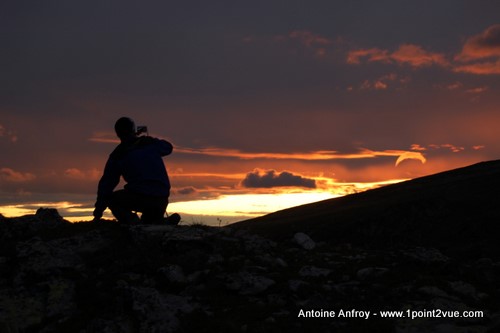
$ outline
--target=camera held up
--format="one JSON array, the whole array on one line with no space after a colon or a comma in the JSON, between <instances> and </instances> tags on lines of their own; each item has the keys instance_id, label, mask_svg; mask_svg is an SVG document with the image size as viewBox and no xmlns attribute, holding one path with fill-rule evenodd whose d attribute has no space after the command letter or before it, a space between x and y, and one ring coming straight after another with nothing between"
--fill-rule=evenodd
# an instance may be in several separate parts
<instances>
[{"instance_id":1,"label":"camera held up","mask_svg":"<svg viewBox=\"0 0 500 333\"><path fill-rule=\"evenodd\" d=\"M137 126L136 134L139 136L142 134L146 134L144 135L148 136L148 130L147 126Z\"/></svg>"}]
</instances>

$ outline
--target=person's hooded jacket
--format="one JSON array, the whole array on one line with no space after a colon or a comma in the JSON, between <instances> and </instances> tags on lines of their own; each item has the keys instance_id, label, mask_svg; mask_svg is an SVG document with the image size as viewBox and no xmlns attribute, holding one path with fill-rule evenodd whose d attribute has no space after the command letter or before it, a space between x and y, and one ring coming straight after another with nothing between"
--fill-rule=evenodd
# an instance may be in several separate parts
<instances>
[{"instance_id":1,"label":"person's hooded jacket","mask_svg":"<svg viewBox=\"0 0 500 333\"><path fill-rule=\"evenodd\" d=\"M120 181L120 176L126 181L125 189L140 194L151 196L161 196L168 197L170 192L170 182L162 157L171 154L173 148L172 144L167 141L147 136L140 136L131 138L120 143L110 155L104 169L103 177L99 180L96 206L96 210L103 212L107 207L109 198Z\"/></svg>"}]
</instances>

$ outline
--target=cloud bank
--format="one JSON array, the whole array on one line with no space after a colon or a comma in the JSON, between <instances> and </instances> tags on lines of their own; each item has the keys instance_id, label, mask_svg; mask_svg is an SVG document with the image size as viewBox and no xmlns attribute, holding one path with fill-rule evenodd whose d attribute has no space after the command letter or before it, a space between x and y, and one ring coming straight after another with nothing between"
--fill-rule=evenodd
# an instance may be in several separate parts
<instances>
[{"instance_id":1,"label":"cloud bank","mask_svg":"<svg viewBox=\"0 0 500 333\"><path fill-rule=\"evenodd\" d=\"M23 182L28 182L33 180L37 177L33 174L28 172L25 173L13 170L14 169L4 167L0 169L0 180L4 180L5 181L18 183Z\"/></svg>"},{"instance_id":2,"label":"cloud bank","mask_svg":"<svg viewBox=\"0 0 500 333\"><path fill-rule=\"evenodd\" d=\"M500 24L491 26L481 33L467 39L460 54L455 57L456 61L465 63L453 69L457 72L461 72L473 74L483 75L500 74Z\"/></svg>"},{"instance_id":3,"label":"cloud bank","mask_svg":"<svg viewBox=\"0 0 500 333\"><path fill-rule=\"evenodd\" d=\"M275 170L269 170L265 171L257 169L252 172L248 173L245 178L242 182L242 186L249 188L261 188L284 187L291 187L316 188L316 183L314 179L306 178L302 176L293 174L293 173L286 171L278 172Z\"/></svg>"},{"instance_id":4,"label":"cloud bank","mask_svg":"<svg viewBox=\"0 0 500 333\"><path fill-rule=\"evenodd\" d=\"M347 63L352 64L361 64L363 61L368 62L377 62L388 63L407 64L415 68L424 67L433 65L448 66L449 63L444 54L432 52L424 50L421 46L413 44L401 44L398 49L391 53L387 50L377 48L353 50L348 52L347 59Z\"/></svg>"},{"instance_id":5,"label":"cloud bank","mask_svg":"<svg viewBox=\"0 0 500 333\"><path fill-rule=\"evenodd\" d=\"M435 65L444 68L450 69L454 72L459 72L480 75L500 74L500 24L496 24L487 28L482 32L466 39L463 45L461 52L453 57L445 54L426 50L421 45L411 44L402 44L393 52L385 49L377 48L358 49L348 51L346 61L348 64L357 65L364 63L372 63L376 62L390 64L408 65L416 69Z\"/></svg>"}]
</instances>

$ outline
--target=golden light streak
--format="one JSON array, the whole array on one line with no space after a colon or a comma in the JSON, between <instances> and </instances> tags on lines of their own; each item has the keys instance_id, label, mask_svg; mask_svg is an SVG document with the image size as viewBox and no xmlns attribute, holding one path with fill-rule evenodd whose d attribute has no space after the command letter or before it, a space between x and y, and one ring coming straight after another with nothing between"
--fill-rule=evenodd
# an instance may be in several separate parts
<instances>
[{"instance_id":1,"label":"golden light streak","mask_svg":"<svg viewBox=\"0 0 500 333\"><path fill-rule=\"evenodd\" d=\"M91 138L87 139L92 142L103 143L111 143L118 144L121 142L120 141L116 136L109 132L97 132L99 133L94 133L94 134Z\"/></svg>"},{"instance_id":2,"label":"golden light streak","mask_svg":"<svg viewBox=\"0 0 500 333\"><path fill-rule=\"evenodd\" d=\"M216 173L194 172L177 172L173 171L175 172L169 172L170 177L174 177L181 178L179 177L194 178L196 177L201 178L210 178L231 179L240 180L244 178L246 175L246 173L240 173L228 174Z\"/></svg>"},{"instance_id":3,"label":"golden light streak","mask_svg":"<svg viewBox=\"0 0 500 333\"><path fill-rule=\"evenodd\" d=\"M359 159L374 158L380 156L391 156L398 157L398 161L403 156L404 161L404 156L418 156L410 154L421 154L417 157L420 161L425 160L422 154L404 150L391 150L377 151L364 148L360 148L356 153L340 153L334 150L322 150L300 153L302 152L292 153L246 152L236 149L228 149L215 147L201 148L194 148L178 146L174 146L175 153L201 155L219 157L237 158L242 160L265 159L288 160L310 160L321 161L345 159ZM98 133L89 139L89 141L101 143L119 143L119 139L111 138L109 133Z\"/></svg>"},{"instance_id":4,"label":"golden light streak","mask_svg":"<svg viewBox=\"0 0 500 333\"><path fill-rule=\"evenodd\" d=\"M232 217L243 216L252 217L259 216L279 210L359 192L378 187L402 181L398 179L380 182L352 183L346 183L338 182L331 178L321 177L312 177L322 184L316 190L306 191L295 188L282 188L258 189L249 193L244 189L229 189L223 194L213 199L193 199L185 201L171 202L168 207L168 212L178 212L193 215L197 215L221 217ZM92 217L93 207L79 203L62 201L60 202L39 202L0 206L0 213L6 217L16 217L35 213L38 208L56 208L64 219L72 222L91 221ZM104 219L114 219L110 212L106 209Z\"/></svg>"},{"instance_id":5,"label":"golden light streak","mask_svg":"<svg viewBox=\"0 0 500 333\"><path fill-rule=\"evenodd\" d=\"M246 216L253 217L262 215L284 209L310 203L364 191L370 189L403 181L407 179L396 179L379 182L363 183L340 183L330 178L318 177L313 179L323 182L324 186L317 190L313 191L304 191L297 189L275 188L267 189L268 193L226 194L215 199L205 200L196 200L170 203L168 210L171 212L175 211L195 215L236 216Z\"/></svg>"},{"instance_id":6,"label":"golden light streak","mask_svg":"<svg viewBox=\"0 0 500 333\"><path fill-rule=\"evenodd\" d=\"M64 219L72 222L81 221L88 221L92 220L93 207L84 207L84 204L65 201L60 202L40 202L19 204L0 206L0 213L5 217L17 217L25 215L31 215L36 213L37 209L42 208L55 208ZM111 214L107 212L105 218L112 218Z\"/></svg>"},{"instance_id":7,"label":"golden light streak","mask_svg":"<svg viewBox=\"0 0 500 333\"><path fill-rule=\"evenodd\" d=\"M375 151L363 148L356 153L343 154L336 151L328 151L326 150L314 151L306 153L268 153L264 152L260 153L249 153L234 149L210 148L196 148L176 147L176 152L188 154L196 154L221 157L232 157L246 160L249 159L279 159L302 160L325 160L348 159L357 159L374 158L378 156L388 156L401 157L402 155L409 156L415 154L415 155L420 155L419 159L425 159L421 153L401 150L395 150Z\"/></svg>"},{"instance_id":8,"label":"golden light streak","mask_svg":"<svg viewBox=\"0 0 500 333\"><path fill-rule=\"evenodd\" d=\"M173 203L169 205L169 211L174 211L197 215L230 216L245 216L252 217L259 216L279 210L332 198L339 196L328 192L313 192L311 193L293 193L271 194L252 194L226 195L216 199L208 200L202 200Z\"/></svg>"},{"instance_id":9,"label":"golden light streak","mask_svg":"<svg viewBox=\"0 0 500 333\"><path fill-rule=\"evenodd\" d=\"M7 205L5 206L1 206L0 209L0 214L1 214L5 217L15 217L29 214L33 214L33 209L31 208L26 208L25 205Z\"/></svg>"}]
</instances>

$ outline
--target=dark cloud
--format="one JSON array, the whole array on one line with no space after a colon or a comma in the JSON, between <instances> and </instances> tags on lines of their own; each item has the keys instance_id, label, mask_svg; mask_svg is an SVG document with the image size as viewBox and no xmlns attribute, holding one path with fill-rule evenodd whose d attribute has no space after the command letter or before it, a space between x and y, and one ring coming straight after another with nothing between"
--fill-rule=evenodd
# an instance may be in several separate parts
<instances>
[{"instance_id":1,"label":"dark cloud","mask_svg":"<svg viewBox=\"0 0 500 333\"><path fill-rule=\"evenodd\" d=\"M194 187L190 186L186 187L180 188L176 190L175 189L175 194L182 195L192 195L196 193L197 191Z\"/></svg>"},{"instance_id":2,"label":"dark cloud","mask_svg":"<svg viewBox=\"0 0 500 333\"><path fill-rule=\"evenodd\" d=\"M479 34L471 37L466 40L461 52L455 58L460 64L454 68L454 72L461 72L482 75L500 74L500 24L496 24L489 27Z\"/></svg>"},{"instance_id":3,"label":"dark cloud","mask_svg":"<svg viewBox=\"0 0 500 333\"><path fill-rule=\"evenodd\" d=\"M295 187L316 188L316 183L314 179L311 179L285 171L279 173L274 170L260 171L262 170L255 170L254 172L248 173L242 183L243 186L249 188L260 188L283 187Z\"/></svg>"},{"instance_id":4,"label":"dark cloud","mask_svg":"<svg viewBox=\"0 0 500 333\"><path fill-rule=\"evenodd\" d=\"M364 59L368 62L375 62L390 63L394 62L400 64L407 64L415 68L424 67L433 65L448 66L449 62L443 54L428 51L423 49L421 46L412 44L403 44L398 47L398 49L391 53L387 50L377 49L377 48L353 50L348 52L347 59L347 63L352 64L360 64L362 59Z\"/></svg>"},{"instance_id":5,"label":"dark cloud","mask_svg":"<svg viewBox=\"0 0 500 333\"><path fill-rule=\"evenodd\" d=\"M500 59L496 61L485 62L473 63L455 67L453 71L458 72L473 74L482 75L496 75L500 74Z\"/></svg>"},{"instance_id":6,"label":"dark cloud","mask_svg":"<svg viewBox=\"0 0 500 333\"><path fill-rule=\"evenodd\" d=\"M493 57L500 57L500 23L495 25L491 26L481 33L469 38L464 44L462 52L457 56L457 60L464 61Z\"/></svg>"},{"instance_id":7,"label":"dark cloud","mask_svg":"<svg viewBox=\"0 0 500 333\"><path fill-rule=\"evenodd\" d=\"M3 138L12 143L15 143L18 139L16 134L12 130L6 129L1 123L0 125L0 140Z\"/></svg>"},{"instance_id":8,"label":"dark cloud","mask_svg":"<svg viewBox=\"0 0 500 333\"><path fill-rule=\"evenodd\" d=\"M389 50L378 48L355 49L347 52L346 61L348 64L357 65L364 63L378 63L389 64L393 63L410 65L414 69L426 67L433 65L452 70L454 72L458 72L481 75L490 74L500 74L500 24L496 24L489 27L479 34L473 36L466 39L463 45L461 52L453 58L454 62L451 61L446 54L432 51L425 50L422 46L415 44L401 44L398 49L391 53Z\"/></svg>"},{"instance_id":9,"label":"dark cloud","mask_svg":"<svg viewBox=\"0 0 500 333\"><path fill-rule=\"evenodd\" d=\"M18 183L28 182L33 180L37 177L33 174L28 172L26 173L16 171L10 168L0 168L0 180L9 182Z\"/></svg>"}]
</instances>

